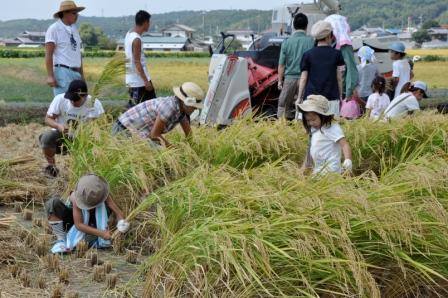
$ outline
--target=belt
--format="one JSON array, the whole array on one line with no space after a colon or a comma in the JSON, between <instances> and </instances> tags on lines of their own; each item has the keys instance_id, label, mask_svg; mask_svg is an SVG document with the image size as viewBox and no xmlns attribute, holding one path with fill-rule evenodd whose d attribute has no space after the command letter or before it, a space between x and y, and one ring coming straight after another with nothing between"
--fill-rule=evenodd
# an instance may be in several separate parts
<instances>
[{"instance_id":1,"label":"belt","mask_svg":"<svg viewBox=\"0 0 448 298\"><path fill-rule=\"evenodd\" d=\"M70 67L66 65L62 64L55 64L54 67L60 67L69 69L73 71L80 72L80 68L74 67Z\"/></svg>"}]
</instances>

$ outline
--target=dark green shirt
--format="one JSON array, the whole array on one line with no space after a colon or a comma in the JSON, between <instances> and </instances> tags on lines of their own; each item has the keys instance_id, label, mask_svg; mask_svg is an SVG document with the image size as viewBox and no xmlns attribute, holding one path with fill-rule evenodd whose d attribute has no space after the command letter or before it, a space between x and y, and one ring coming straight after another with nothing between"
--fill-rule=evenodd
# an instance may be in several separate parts
<instances>
[{"instance_id":1,"label":"dark green shirt","mask_svg":"<svg viewBox=\"0 0 448 298\"><path fill-rule=\"evenodd\" d=\"M279 61L279 65L285 65L285 79L290 80L299 78L301 73L300 66L302 57L304 53L314 47L314 40L303 31L296 31L292 36L282 43Z\"/></svg>"}]
</instances>

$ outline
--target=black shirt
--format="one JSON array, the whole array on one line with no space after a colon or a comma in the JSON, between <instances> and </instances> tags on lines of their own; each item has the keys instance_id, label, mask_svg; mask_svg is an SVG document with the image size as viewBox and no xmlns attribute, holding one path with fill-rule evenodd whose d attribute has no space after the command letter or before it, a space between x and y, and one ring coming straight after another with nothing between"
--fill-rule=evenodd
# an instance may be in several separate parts
<instances>
[{"instance_id":1,"label":"black shirt","mask_svg":"<svg viewBox=\"0 0 448 298\"><path fill-rule=\"evenodd\" d=\"M342 66L345 64L341 52L329 46L319 46L321 47L316 47L304 53L301 63L301 71L308 71L308 78L305 89L304 95L304 99L310 95L320 95L324 96L329 100L339 100L339 91L337 81L337 70L338 66Z\"/></svg>"}]
</instances>

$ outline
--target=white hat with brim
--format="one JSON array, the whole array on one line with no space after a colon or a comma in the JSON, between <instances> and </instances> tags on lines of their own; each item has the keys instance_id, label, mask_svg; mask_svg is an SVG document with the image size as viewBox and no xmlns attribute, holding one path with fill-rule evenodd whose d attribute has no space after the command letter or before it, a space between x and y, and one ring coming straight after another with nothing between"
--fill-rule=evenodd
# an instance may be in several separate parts
<instances>
[{"instance_id":1,"label":"white hat with brim","mask_svg":"<svg viewBox=\"0 0 448 298\"><path fill-rule=\"evenodd\" d=\"M96 175L90 174L91 175L86 175L80 178L76 186L75 190L71 193L70 197L72 201L74 201L79 208L85 210L89 210L94 208L105 201L109 194L109 186L107 182L101 177Z\"/></svg>"},{"instance_id":2,"label":"white hat with brim","mask_svg":"<svg viewBox=\"0 0 448 298\"><path fill-rule=\"evenodd\" d=\"M53 17L55 18L59 18L59 13L69 11L75 11L79 12L85 9L85 7L78 6L72 1L62 1L60 5L59 11L54 14Z\"/></svg>"},{"instance_id":3,"label":"white hat with brim","mask_svg":"<svg viewBox=\"0 0 448 298\"><path fill-rule=\"evenodd\" d=\"M173 91L176 96L177 97L187 106L196 108L197 109L203 109L204 105L203 104L204 93L200 86L194 83L190 82L187 82L182 84L182 85L177 87L173 87Z\"/></svg>"},{"instance_id":4,"label":"white hat with brim","mask_svg":"<svg viewBox=\"0 0 448 298\"><path fill-rule=\"evenodd\" d=\"M423 91L423 96L424 98L428 98L427 91L428 91L427 84L425 82L421 81L416 81L411 85L415 88L417 88Z\"/></svg>"},{"instance_id":5,"label":"white hat with brim","mask_svg":"<svg viewBox=\"0 0 448 298\"><path fill-rule=\"evenodd\" d=\"M329 36L332 32L332 27L330 23L326 21L317 21L312 27L311 32L311 36L317 40L321 40L324 39Z\"/></svg>"},{"instance_id":6,"label":"white hat with brim","mask_svg":"<svg viewBox=\"0 0 448 298\"><path fill-rule=\"evenodd\" d=\"M307 97L307 98L302 104L298 104L298 108L302 113L307 112L313 112L326 116L330 116L334 114L330 111L330 106L328 100L328 99L323 96L319 95L311 95Z\"/></svg>"}]
</instances>

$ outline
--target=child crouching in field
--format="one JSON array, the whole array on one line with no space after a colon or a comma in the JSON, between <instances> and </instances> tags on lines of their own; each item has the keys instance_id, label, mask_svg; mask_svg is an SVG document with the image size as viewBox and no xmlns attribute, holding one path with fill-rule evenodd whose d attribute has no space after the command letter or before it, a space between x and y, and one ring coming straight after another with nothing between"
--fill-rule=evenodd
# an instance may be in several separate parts
<instances>
[{"instance_id":1,"label":"child crouching in field","mask_svg":"<svg viewBox=\"0 0 448 298\"><path fill-rule=\"evenodd\" d=\"M72 251L81 240L85 240L91 246L102 248L110 247L111 233L108 227L108 213L113 212L116 216L118 221L117 228L120 232L125 233L129 228L129 224L123 218L122 212L109 195L109 185L102 177L94 175L87 175L80 178L74 191L70 194L68 205L57 198L50 199L46 204L46 209L48 217L48 221L57 239L57 241L51 249L52 253L62 253Z\"/></svg>"},{"instance_id":2,"label":"child crouching in field","mask_svg":"<svg viewBox=\"0 0 448 298\"><path fill-rule=\"evenodd\" d=\"M352 172L352 160L351 149L339 124L333 122L333 115L330 111L329 101L324 97L319 95L310 95L303 103L298 105L299 110L303 115L302 121L305 128L310 137L310 143L308 148L307 156L304 162L304 169L313 168L313 175L320 174L325 174L331 172L341 173L343 168L347 172ZM345 159L341 168L341 148Z\"/></svg>"},{"instance_id":3,"label":"child crouching in field","mask_svg":"<svg viewBox=\"0 0 448 298\"><path fill-rule=\"evenodd\" d=\"M367 112L367 116L371 118L369 119L375 121L380 118L390 103L390 99L386 93L386 80L382 77L377 76L372 83L372 90L375 92L369 96L367 100L366 108Z\"/></svg>"}]
</instances>

